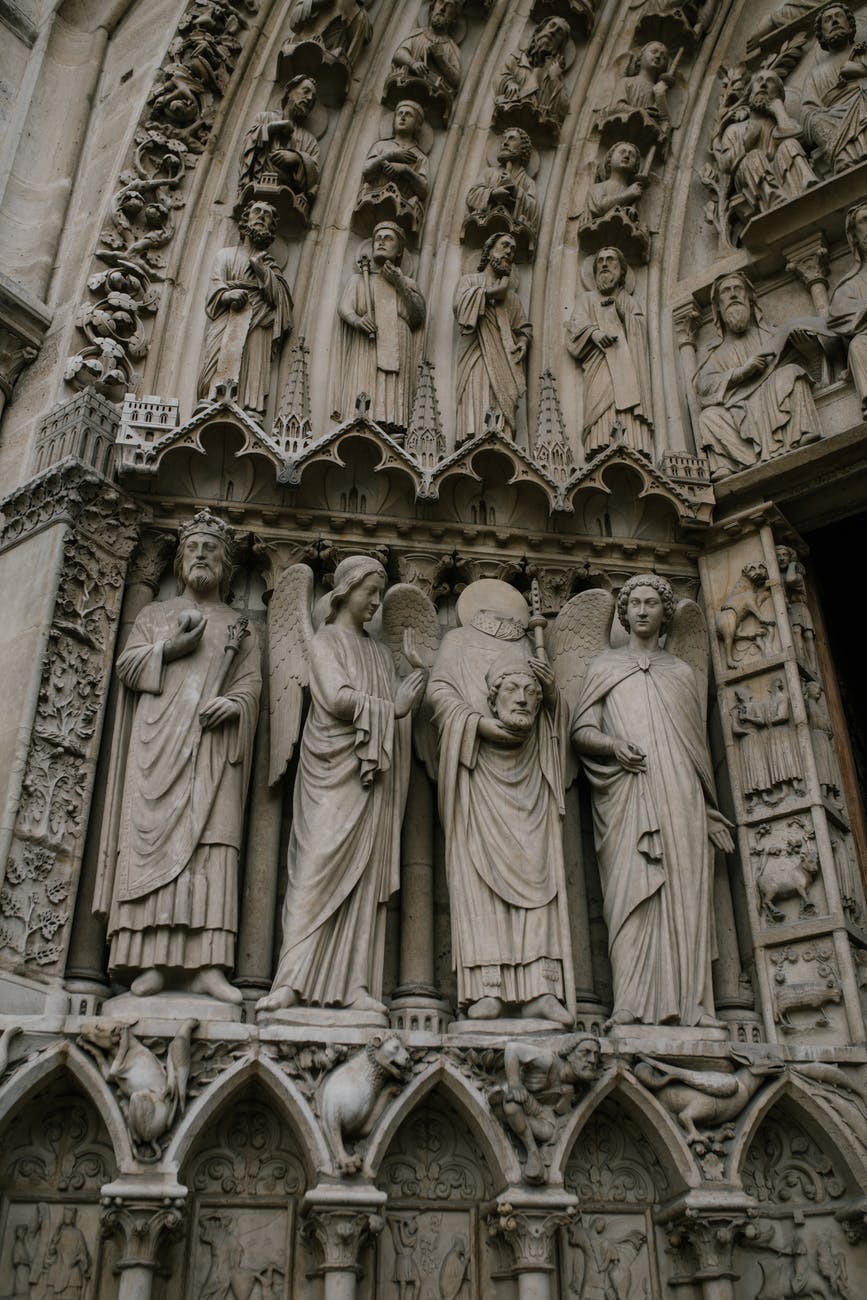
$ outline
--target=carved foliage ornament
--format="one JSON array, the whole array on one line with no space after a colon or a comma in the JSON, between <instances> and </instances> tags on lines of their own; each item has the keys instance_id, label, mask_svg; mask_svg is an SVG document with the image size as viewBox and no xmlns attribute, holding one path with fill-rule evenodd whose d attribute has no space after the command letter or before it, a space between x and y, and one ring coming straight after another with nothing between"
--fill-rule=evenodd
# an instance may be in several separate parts
<instances>
[{"instance_id":1,"label":"carved foliage ornament","mask_svg":"<svg viewBox=\"0 0 867 1300\"><path fill-rule=\"evenodd\" d=\"M108 221L101 234L95 255L99 265L88 280L89 298L80 305L75 322L85 341L67 363L64 380L75 387L93 387L112 399L135 385L134 363L148 353L148 332L145 322L159 306L158 282L164 278L165 253L175 233L174 211L184 206L186 177L202 153L240 54L249 19L258 10L258 0L192 0L182 16L147 99L127 168L120 173Z\"/></svg>"}]
</instances>

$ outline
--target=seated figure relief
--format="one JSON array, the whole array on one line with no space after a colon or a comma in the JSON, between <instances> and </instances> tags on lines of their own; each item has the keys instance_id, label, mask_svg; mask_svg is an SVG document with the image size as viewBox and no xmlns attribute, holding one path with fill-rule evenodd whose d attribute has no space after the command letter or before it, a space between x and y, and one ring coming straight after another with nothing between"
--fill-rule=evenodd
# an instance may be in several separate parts
<instances>
[{"instance_id":1,"label":"seated figure relief","mask_svg":"<svg viewBox=\"0 0 867 1300\"><path fill-rule=\"evenodd\" d=\"M297 0L288 21L292 34L283 45L278 60L278 79L284 82L301 73L315 77L320 98L327 104L337 106L343 103L347 93L353 67L363 47L371 40L372 25L367 12L373 0Z\"/></svg>"},{"instance_id":2,"label":"seated figure relief","mask_svg":"<svg viewBox=\"0 0 867 1300\"><path fill-rule=\"evenodd\" d=\"M671 117L667 96L675 80L676 63L666 45L661 40L651 40L632 55L627 64L626 73L616 84L610 104L600 111L600 129L602 144L608 144L619 139L631 139L642 151L654 146L663 150L671 129Z\"/></svg>"},{"instance_id":3,"label":"seated figure relief","mask_svg":"<svg viewBox=\"0 0 867 1300\"><path fill-rule=\"evenodd\" d=\"M828 325L846 340L848 369L861 405L862 418L867 418L867 204L861 203L850 209L846 218L846 235L855 265L838 283L830 299Z\"/></svg>"},{"instance_id":4,"label":"seated figure relief","mask_svg":"<svg viewBox=\"0 0 867 1300\"><path fill-rule=\"evenodd\" d=\"M538 204L535 184L527 169L532 153L532 143L528 134L519 127L509 127L497 144L496 165L485 168L476 184L469 189L466 199L467 212L461 230L461 240L473 247L481 246L490 235L501 232L511 234L516 242L516 256L525 259L534 251L538 219Z\"/></svg>"},{"instance_id":5,"label":"seated figure relief","mask_svg":"<svg viewBox=\"0 0 867 1300\"><path fill-rule=\"evenodd\" d=\"M815 20L816 42L826 57L817 59L815 68L804 83L802 97L806 139L815 147L814 159L825 174L837 174L867 159L867 45L857 30L855 15L847 4L830 3L820 9Z\"/></svg>"},{"instance_id":6,"label":"seated figure relief","mask_svg":"<svg viewBox=\"0 0 867 1300\"><path fill-rule=\"evenodd\" d=\"M533 0L531 18L535 21L543 21L551 17L562 17L567 21L576 40L587 40L593 29L596 11L599 7L599 0Z\"/></svg>"},{"instance_id":7,"label":"seated figure relief","mask_svg":"<svg viewBox=\"0 0 867 1300\"><path fill-rule=\"evenodd\" d=\"M316 83L308 75L298 75L285 85L281 105L282 111L266 110L256 115L244 138L238 185L238 205L242 207L253 199L264 199L274 205L288 233L303 233L309 223L310 212L318 190L320 171L320 150L316 138L304 125L316 103L317 94Z\"/></svg>"},{"instance_id":8,"label":"seated figure relief","mask_svg":"<svg viewBox=\"0 0 867 1300\"><path fill-rule=\"evenodd\" d=\"M553 17L537 27L526 48L510 56L497 86L493 122L494 130L503 130L508 126L518 126L526 130L535 143L541 146L553 146L558 142L562 123L568 111L569 103L564 81L564 75L573 50L569 26L563 18Z\"/></svg>"},{"instance_id":9,"label":"seated figure relief","mask_svg":"<svg viewBox=\"0 0 867 1300\"><path fill-rule=\"evenodd\" d=\"M720 340L709 348L693 381L700 406L699 442L708 457L712 479L718 479L821 437L821 427L812 394L812 382L803 361L814 354L820 339L831 335L819 318L795 319L776 329L768 323L759 308L753 286L742 271L720 277L713 285L711 300L713 316Z\"/></svg>"},{"instance_id":10,"label":"seated figure relief","mask_svg":"<svg viewBox=\"0 0 867 1300\"><path fill-rule=\"evenodd\" d=\"M628 140L620 140L609 148L598 169L596 182L590 186L584 211L580 217L578 226L582 249L592 253L609 244L616 245L637 264L647 263L650 247L650 235L646 225L641 221L638 210L651 179L648 165L643 166L641 156L636 146Z\"/></svg>"},{"instance_id":11,"label":"seated figure relief","mask_svg":"<svg viewBox=\"0 0 867 1300\"><path fill-rule=\"evenodd\" d=\"M413 32L398 47L392 57L392 67L384 85L382 103L394 108L400 100L407 98L416 100L422 106L429 121L436 126L445 126L448 122L461 79L461 58L455 34L462 16L463 0L431 0L427 25Z\"/></svg>"},{"instance_id":12,"label":"seated figure relief","mask_svg":"<svg viewBox=\"0 0 867 1300\"><path fill-rule=\"evenodd\" d=\"M362 179L353 214L352 227L356 233L365 236L370 235L378 221L391 220L401 225L408 239L415 244L422 226L429 185L429 165L427 153L420 145L419 140L425 121L423 107L412 99L399 101L394 110L391 136L377 141L370 150L362 168Z\"/></svg>"}]
</instances>

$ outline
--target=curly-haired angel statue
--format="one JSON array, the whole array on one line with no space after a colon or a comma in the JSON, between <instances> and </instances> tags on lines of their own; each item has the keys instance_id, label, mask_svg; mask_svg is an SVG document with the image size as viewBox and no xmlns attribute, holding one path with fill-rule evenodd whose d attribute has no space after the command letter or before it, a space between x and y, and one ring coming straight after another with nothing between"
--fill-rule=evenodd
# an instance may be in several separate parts
<instances>
[{"instance_id":1,"label":"curly-haired angel statue","mask_svg":"<svg viewBox=\"0 0 867 1300\"><path fill-rule=\"evenodd\" d=\"M707 635L703 616L693 601L676 602L669 582L654 573L634 576L623 585L615 608L628 634L627 645L609 648L615 601L607 592L584 592L586 626L595 623L601 652L589 657L570 732L592 786L594 831L602 884L614 988L614 1007L608 1026L641 1023L710 1027L715 1024L711 979L713 850L734 851L728 821L717 811L706 733ZM668 649L659 648L664 633Z\"/></svg>"}]
</instances>

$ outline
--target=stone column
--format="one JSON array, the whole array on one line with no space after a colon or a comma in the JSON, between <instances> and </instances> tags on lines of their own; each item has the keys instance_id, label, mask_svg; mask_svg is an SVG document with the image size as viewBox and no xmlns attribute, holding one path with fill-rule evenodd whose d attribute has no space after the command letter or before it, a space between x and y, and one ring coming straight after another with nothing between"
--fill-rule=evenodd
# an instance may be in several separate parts
<instances>
[{"instance_id":1,"label":"stone column","mask_svg":"<svg viewBox=\"0 0 867 1300\"><path fill-rule=\"evenodd\" d=\"M809 292L816 315L825 319L829 311L829 301L828 250L821 232L816 230L783 250L787 271L797 275ZM822 386L826 385L831 379L830 363L823 352L822 361Z\"/></svg>"},{"instance_id":2,"label":"stone column","mask_svg":"<svg viewBox=\"0 0 867 1300\"><path fill-rule=\"evenodd\" d=\"M733 1250L739 1237L754 1234L755 1228L743 1213L690 1208L681 1216L669 1223L666 1228L673 1256L678 1260L681 1268L689 1261L689 1267L677 1279L678 1283L690 1282L695 1286L700 1286L702 1300L739 1300L740 1292L734 1285L741 1276L733 1270Z\"/></svg>"},{"instance_id":3,"label":"stone column","mask_svg":"<svg viewBox=\"0 0 867 1300\"><path fill-rule=\"evenodd\" d=\"M518 1283L518 1300L553 1300L554 1292L552 1282L557 1264L557 1236L559 1229L577 1217L577 1203L573 1200L541 1194L531 1199L524 1197L498 1201L490 1223L491 1231L504 1237L513 1251L515 1262L513 1271Z\"/></svg>"},{"instance_id":4,"label":"stone column","mask_svg":"<svg viewBox=\"0 0 867 1300\"><path fill-rule=\"evenodd\" d=\"M701 322L701 311L695 299L691 297L673 308L674 333L680 356L683 391L686 395L696 448L700 454L698 404L693 386L693 377L697 368L696 338Z\"/></svg>"},{"instance_id":5,"label":"stone column","mask_svg":"<svg viewBox=\"0 0 867 1300\"><path fill-rule=\"evenodd\" d=\"M67 964L65 985L69 991L84 998L106 994L108 988L104 966L105 944L105 925L93 915L92 905L97 875L99 842L112 748L118 721L119 683L113 672L110 677L100 755L96 775L73 930ZM141 610L156 597L161 579L176 545L176 536L166 530L144 530L131 560L115 649L115 659L124 647L136 618ZM79 1010L90 1012L89 1004L83 1003Z\"/></svg>"},{"instance_id":6,"label":"stone column","mask_svg":"<svg viewBox=\"0 0 867 1300\"><path fill-rule=\"evenodd\" d=\"M356 1300L358 1278L363 1275L359 1263L359 1257L363 1246L382 1231L385 1221L380 1212L386 1201L385 1194L372 1187L352 1189L328 1186L314 1189L306 1194L302 1235L317 1248L322 1262L316 1271L324 1278L324 1300Z\"/></svg>"},{"instance_id":7,"label":"stone column","mask_svg":"<svg viewBox=\"0 0 867 1300\"><path fill-rule=\"evenodd\" d=\"M589 914L581 848L580 812L577 785L566 792L563 831L565 870L568 894L568 910L572 948L578 1028L591 1033L593 1021L604 1018L604 1008L595 991L590 936Z\"/></svg>"},{"instance_id":8,"label":"stone column","mask_svg":"<svg viewBox=\"0 0 867 1300\"><path fill-rule=\"evenodd\" d=\"M177 1193L154 1198L131 1195L129 1187L109 1186L103 1190L101 1227L104 1234L118 1236L121 1247L120 1259L115 1267L119 1277L117 1300L151 1300L155 1272L165 1264L164 1251L169 1241L181 1234L184 1217L184 1189L176 1188Z\"/></svg>"}]
</instances>

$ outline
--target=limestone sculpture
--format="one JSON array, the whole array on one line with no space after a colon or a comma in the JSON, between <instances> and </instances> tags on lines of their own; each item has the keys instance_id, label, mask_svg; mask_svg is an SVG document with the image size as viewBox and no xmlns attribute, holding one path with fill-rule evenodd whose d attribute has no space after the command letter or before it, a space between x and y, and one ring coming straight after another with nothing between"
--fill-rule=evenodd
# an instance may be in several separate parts
<instances>
[{"instance_id":1,"label":"limestone sculpture","mask_svg":"<svg viewBox=\"0 0 867 1300\"><path fill-rule=\"evenodd\" d=\"M514 438L518 403L526 388L524 364L532 333L532 329L520 300L510 285L517 241L509 234L493 234L485 243L476 273L464 275L458 282L454 299L454 311L462 338L457 371L457 403L456 442L460 443L483 432L489 410L493 408L501 413L507 433Z\"/></svg>"},{"instance_id":2,"label":"limestone sculpture","mask_svg":"<svg viewBox=\"0 0 867 1300\"><path fill-rule=\"evenodd\" d=\"M622 586L616 604L617 614L629 637L627 645L607 650L616 603L610 593L590 591L577 598L586 608L585 620L593 620L598 654L587 653L594 635L584 636L584 681L572 721L572 737L592 785L594 830L601 877L614 989L611 1025L675 1023L690 1026L714 1025L714 1005L711 981L713 850L734 851L727 820L717 811L705 730L707 643L703 616L691 601L676 602L670 584L658 575L635 575ZM667 649L658 647L664 633Z\"/></svg>"},{"instance_id":3,"label":"limestone sculpture","mask_svg":"<svg viewBox=\"0 0 867 1300\"><path fill-rule=\"evenodd\" d=\"M123 689L102 832L95 912L108 917L109 971L120 983L131 979L133 993L144 997L173 986L240 1004L242 995L225 978L234 961L238 898L238 860L261 685L259 648L255 637L226 601L231 575L232 530L207 510L202 510L181 531L175 565L179 596L147 605L138 616L116 667Z\"/></svg>"},{"instance_id":4,"label":"limestone sculpture","mask_svg":"<svg viewBox=\"0 0 867 1300\"><path fill-rule=\"evenodd\" d=\"M817 13L815 21L816 41L826 57L819 59L803 87L802 98L806 136L816 148L815 156L827 173L836 174L864 160L867 155L867 48L856 28L855 14L846 4L832 3L826 5Z\"/></svg>"},{"instance_id":5,"label":"limestone sculpture","mask_svg":"<svg viewBox=\"0 0 867 1300\"><path fill-rule=\"evenodd\" d=\"M371 38L372 25L367 13L372 0L297 0L288 19L292 35L283 45L278 62L278 78L285 83L297 75L306 74L315 78L318 91L325 102L339 107L348 91L353 66L361 51Z\"/></svg>"},{"instance_id":6,"label":"limestone sculpture","mask_svg":"<svg viewBox=\"0 0 867 1300\"><path fill-rule=\"evenodd\" d=\"M803 779L801 765L789 726L790 712L788 696L784 679L778 676L771 681L766 699L757 698L749 686L741 685L734 689L734 703L731 709L732 730L738 741L741 770L741 784L748 810L760 806L774 807L788 797L803 792Z\"/></svg>"},{"instance_id":7,"label":"limestone sculpture","mask_svg":"<svg viewBox=\"0 0 867 1300\"><path fill-rule=\"evenodd\" d=\"M522 595L502 581L481 579L470 584L460 596L457 609L460 626L445 634L431 674L428 696L439 738L439 808L445 836L446 871L451 907L453 961L457 971L459 1007L472 1019L494 1020L517 1006L521 1015L571 1024L573 997L562 847L564 704L543 646L529 637L530 612Z\"/></svg>"},{"instance_id":8,"label":"limestone sculpture","mask_svg":"<svg viewBox=\"0 0 867 1300\"><path fill-rule=\"evenodd\" d=\"M243 205L255 198L270 200L290 233L303 233L309 223L310 212L318 190L320 167L320 151L316 138L304 125L314 108L317 96L315 80L307 75L301 74L292 78L284 87L280 111L266 110L256 115L244 138L238 185L238 204Z\"/></svg>"},{"instance_id":9,"label":"limestone sculpture","mask_svg":"<svg viewBox=\"0 0 867 1300\"><path fill-rule=\"evenodd\" d=\"M856 266L838 283L830 299L828 324L848 341L848 369L861 405L862 418L867 416L867 204L861 203L849 209L846 218L846 236Z\"/></svg>"},{"instance_id":10,"label":"limestone sculpture","mask_svg":"<svg viewBox=\"0 0 867 1300\"><path fill-rule=\"evenodd\" d=\"M358 268L345 287L338 310L341 323L341 360L337 374L339 388L335 403L335 416L347 418L353 414L357 398L364 392L371 399L370 417L391 431L398 431L401 437L409 424L418 362L420 331L425 319L425 300L416 282L401 270L405 241L403 229L394 222L380 222L373 231L370 258L364 253L358 258Z\"/></svg>"},{"instance_id":11,"label":"limestone sculpture","mask_svg":"<svg viewBox=\"0 0 867 1300\"><path fill-rule=\"evenodd\" d=\"M657 1093L661 1102L674 1115L684 1132L688 1143L698 1146L707 1143L706 1134L700 1130L717 1128L738 1118L751 1099L769 1078L780 1074L784 1068L784 1061L772 1058L751 1057L731 1048L729 1052L735 1067L732 1071L686 1068L643 1055L634 1068L635 1075L644 1086Z\"/></svg>"},{"instance_id":12,"label":"limestone sculpture","mask_svg":"<svg viewBox=\"0 0 867 1300\"><path fill-rule=\"evenodd\" d=\"M617 82L610 106L606 113L605 132L615 131L624 138L633 139L642 148L648 145L663 145L671 129L670 114L667 96L675 80L675 73L669 49L661 40L652 40L643 45L631 58L625 75Z\"/></svg>"},{"instance_id":13,"label":"limestone sculpture","mask_svg":"<svg viewBox=\"0 0 867 1300\"><path fill-rule=\"evenodd\" d=\"M342 1172L353 1173L359 1169L361 1161L357 1154L350 1155L345 1148L345 1138L366 1136L371 1132L389 1100L396 1094L410 1067L410 1055L398 1034L377 1034L359 1051L328 1074L320 1087L319 1106L324 1131Z\"/></svg>"},{"instance_id":14,"label":"limestone sculpture","mask_svg":"<svg viewBox=\"0 0 867 1300\"><path fill-rule=\"evenodd\" d=\"M749 81L743 101L744 106L722 130L715 141L714 150L721 171L730 177L734 193L739 198L742 214L748 216L766 211L785 200L799 197L806 188L817 183L818 179L808 161L802 142L802 127L786 108L784 84L781 77L771 69L760 69Z\"/></svg>"},{"instance_id":15,"label":"limestone sculpture","mask_svg":"<svg viewBox=\"0 0 867 1300\"><path fill-rule=\"evenodd\" d=\"M564 82L564 75L571 46L571 35L568 23L561 17L552 17L537 26L526 48L510 56L497 86L494 113L494 128L501 130L510 125L523 127L539 145L555 145L559 139L560 128L570 105Z\"/></svg>"},{"instance_id":16,"label":"limestone sculpture","mask_svg":"<svg viewBox=\"0 0 867 1300\"><path fill-rule=\"evenodd\" d=\"M584 378L583 437L585 453L589 458L619 440L648 458L652 455L652 442L650 368L645 317L640 305L627 287L627 263L619 248L602 248L592 260L594 288L580 292L568 328L568 349L582 367Z\"/></svg>"},{"instance_id":17,"label":"limestone sculpture","mask_svg":"<svg viewBox=\"0 0 867 1300\"><path fill-rule=\"evenodd\" d=\"M386 901L399 885L400 830L409 774L411 713L423 694L428 676L409 632L404 639L403 653L413 669L403 680L397 677L392 650L364 630L382 604L384 631L394 645L394 657L400 652L399 624L416 595L427 610L426 597L401 584L384 599L386 574L378 559L356 555L341 560L335 572L333 588L320 609L317 632L311 620L313 573L305 564L289 567L276 586L269 611L272 685L272 781L278 779L289 761L300 729L303 687L310 683L311 706L303 732L294 789L288 884L284 905L282 947L271 993L258 1002L258 1011L273 1013L298 1004L349 1007L357 1014L382 1015L381 992Z\"/></svg>"},{"instance_id":18,"label":"limestone sculpture","mask_svg":"<svg viewBox=\"0 0 867 1300\"><path fill-rule=\"evenodd\" d=\"M515 237L518 255L525 258L531 255L535 246L538 212L535 184L527 170L532 154L532 142L528 134L519 127L509 127L497 145L496 165L484 169L477 183L470 188L466 196L467 215L464 219L461 235L462 240L475 246L496 232L508 233Z\"/></svg>"},{"instance_id":19,"label":"limestone sculpture","mask_svg":"<svg viewBox=\"0 0 867 1300\"><path fill-rule=\"evenodd\" d=\"M359 191L353 215L353 228L359 235L370 235L378 221L389 220L399 223L409 239L416 240L421 229L428 190L429 167L427 153L419 146L419 137L425 122L424 111L416 101L408 99L399 102L394 109L391 136L377 141L369 152L362 169L363 182Z\"/></svg>"},{"instance_id":20,"label":"limestone sculpture","mask_svg":"<svg viewBox=\"0 0 867 1300\"><path fill-rule=\"evenodd\" d=\"M824 691L820 682L804 682L803 690L810 729L819 785L823 798L839 803L841 791L841 780L834 750L834 731Z\"/></svg>"},{"instance_id":21,"label":"limestone sculpture","mask_svg":"<svg viewBox=\"0 0 867 1300\"><path fill-rule=\"evenodd\" d=\"M558 1121L571 1110L574 1104L577 1085L590 1085L599 1072L600 1056L598 1040L590 1037L574 1037L565 1041L555 1049L537 1042L516 1040L506 1043L504 1051L505 1084L489 1091L488 1100L494 1112L500 1114L525 1147L524 1180L532 1185L545 1182L545 1167L539 1147L551 1141L557 1130Z\"/></svg>"},{"instance_id":22,"label":"limestone sculpture","mask_svg":"<svg viewBox=\"0 0 867 1300\"><path fill-rule=\"evenodd\" d=\"M821 427L812 396L809 373L795 356L813 346L822 324L811 319L795 320L776 330L765 322L750 280L740 271L717 278L711 291L711 305L720 340L709 348L695 376L695 389L701 408L699 419L700 442L708 457L712 479L718 479L820 437Z\"/></svg>"},{"instance_id":23,"label":"limestone sculpture","mask_svg":"<svg viewBox=\"0 0 867 1300\"><path fill-rule=\"evenodd\" d=\"M385 83L382 102L393 108L403 98L416 99L434 125L444 125L448 122L461 77L460 51L453 34L463 12L463 0L430 0L428 25L415 31L400 44L392 57L392 68Z\"/></svg>"},{"instance_id":24,"label":"limestone sculpture","mask_svg":"<svg viewBox=\"0 0 867 1300\"><path fill-rule=\"evenodd\" d=\"M806 571L794 548L782 545L775 548L785 593L787 612L796 656L801 664L812 672L818 672L818 663L816 651L816 634L807 599Z\"/></svg>"},{"instance_id":25,"label":"limestone sculpture","mask_svg":"<svg viewBox=\"0 0 867 1300\"><path fill-rule=\"evenodd\" d=\"M276 209L266 202L251 202L245 209L240 222L241 244L221 249L214 262L206 307L210 323L206 334L204 363L198 379L198 399L208 401L223 395L235 395L239 405L260 416L264 413L271 384L272 358L280 343L291 334L293 301L288 282L277 267L270 252L277 233Z\"/></svg>"},{"instance_id":26,"label":"limestone sculpture","mask_svg":"<svg viewBox=\"0 0 867 1300\"><path fill-rule=\"evenodd\" d=\"M579 224L582 248L590 253L613 243L623 254L631 256L637 263L647 262L650 244L650 234L640 219L638 209L651 178L648 169L642 167L642 159L636 146L629 141L619 140L608 149L598 169L596 182L589 187L585 209Z\"/></svg>"},{"instance_id":27,"label":"limestone sculpture","mask_svg":"<svg viewBox=\"0 0 867 1300\"><path fill-rule=\"evenodd\" d=\"M759 562L750 562L744 566L730 591L725 595L715 619L717 636L721 641L726 668L736 670L748 655L764 656L777 647L776 620L766 564Z\"/></svg>"}]
</instances>

